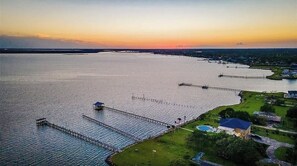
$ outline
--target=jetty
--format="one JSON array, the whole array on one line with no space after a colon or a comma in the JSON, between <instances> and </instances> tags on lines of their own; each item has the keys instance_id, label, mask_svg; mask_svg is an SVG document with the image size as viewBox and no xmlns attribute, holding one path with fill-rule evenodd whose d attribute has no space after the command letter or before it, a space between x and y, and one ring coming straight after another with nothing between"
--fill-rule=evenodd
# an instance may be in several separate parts
<instances>
[{"instance_id":1,"label":"jetty","mask_svg":"<svg viewBox=\"0 0 297 166\"><path fill-rule=\"evenodd\" d=\"M108 110L122 114L128 116L138 119L139 119L152 123L168 127L168 126L172 126L173 125L165 122L164 122L153 119L139 115L132 113L127 112L117 109L105 106L104 109L105 107L107 111Z\"/></svg>"},{"instance_id":2,"label":"jetty","mask_svg":"<svg viewBox=\"0 0 297 166\"><path fill-rule=\"evenodd\" d=\"M58 130L62 132L70 135L77 138L90 143L104 148L113 152L118 152L121 150L111 145L107 144L95 139L84 135L74 131L58 125L51 123L46 120L46 118L39 118L41 119L37 119L36 122L37 126L47 126Z\"/></svg>"},{"instance_id":3,"label":"jetty","mask_svg":"<svg viewBox=\"0 0 297 166\"><path fill-rule=\"evenodd\" d=\"M90 117L83 114L82 117L90 121L106 128L112 130L112 131L122 135L131 139L137 142L141 141L143 139L137 138L137 137L126 132L118 129L109 125L106 124Z\"/></svg>"},{"instance_id":4,"label":"jetty","mask_svg":"<svg viewBox=\"0 0 297 166\"><path fill-rule=\"evenodd\" d=\"M211 89L220 90L231 91L240 92L244 90L239 89L229 88L219 87L204 85L197 85L186 83L181 83L177 85L181 86L185 86L194 87L198 87L204 89Z\"/></svg>"},{"instance_id":5,"label":"jetty","mask_svg":"<svg viewBox=\"0 0 297 166\"><path fill-rule=\"evenodd\" d=\"M148 98L143 95L142 97L136 96L135 97L133 93L132 96L132 100L136 100L147 101L153 102L159 104L169 105L181 107L190 108L195 108L195 106L182 104L170 102L163 100L151 98Z\"/></svg>"},{"instance_id":6,"label":"jetty","mask_svg":"<svg viewBox=\"0 0 297 166\"><path fill-rule=\"evenodd\" d=\"M220 77L224 77L233 78L237 78L252 79L264 79L267 77L263 76L243 76L231 75L227 75L221 74L217 76Z\"/></svg>"},{"instance_id":7,"label":"jetty","mask_svg":"<svg viewBox=\"0 0 297 166\"><path fill-rule=\"evenodd\" d=\"M239 66L227 66L227 68L235 68L238 69L236 68L243 69L249 69L251 67Z\"/></svg>"}]
</instances>

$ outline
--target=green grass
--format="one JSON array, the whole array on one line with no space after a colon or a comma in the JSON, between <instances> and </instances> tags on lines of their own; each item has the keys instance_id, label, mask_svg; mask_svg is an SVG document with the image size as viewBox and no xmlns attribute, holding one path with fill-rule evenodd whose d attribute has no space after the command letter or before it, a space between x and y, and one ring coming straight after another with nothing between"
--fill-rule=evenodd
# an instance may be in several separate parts
<instances>
[{"instance_id":1,"label":"green grass","mask_svg":"<svg viewBox=\"0 0 297 166\"><path fill-rule=\"evenodd\" d=\"M192 133L184 130L178 130L178 131L166 134L161 137L152 140L148 140L136 145L131 147L127 149L122 153L115 155L111 160L117 165L123 165L127 166L132 165L169 165L172 160L179 158L183 158L183 156L187 154L193 157L195 153L186 147L186 138ZM154 154L153 150L157 150Z\"/></svg>"},{"instance_id":2,"label":"green grass","mask_svg":"<svg viewBox=\"0 0 297 166\"><path fill-rule=\"evenodd\" d=\"M251 66L251 68L258 69L270 70L274 73L271 75L266 77L267 79L276 80L282 80L282 71L284 70L279 67L275 66L261 66L257 65L255 66Z\"/></svg>"},{"instance_id":3,"label":"green grass","mask_svg":"<svg viewBox=\"0 0 297 166\"><path fill-rule=\"evenodd\" d=\"M128 148L122 152L115 155L112 158L113 163L120 166L145 165L170 165L170 162L178 159L190 164L190 161L185 156L192 158L195 154L201 151L205 152L203 159L218 163L224 165L235 165L235 164L216 155L216 148L215 144L212 146L194 150L187 145L187 138L193 133L180 129L176 130L178 131L168 133L157 138L150 140L145 141L135 145ZM261 106L265 104L265 97L272 95L278 97L283 98L283 93L273 93L247 92L243 92L242 102L239 104L228 106L222 106L214 109L204 114L204 118L195 121L187 124L182 127L187 129L196 130L196 125L207 124L216 127L219 125L219 117L218 113L223 110L229 107L233 108L236 111L245 111L252 115L254 111L259 111ZM267 136L265 129L257 129L254 133L264 136L283 142L294 143L294 139L290 137L286 134L269 131ZM280 125L281 128L286 129L293 129L291 120L286 118L285 118L286 112L289 107L275 106L276 114L280 116L285 119L285 125ZM291 103L297 102L286 99L285 103ZM156 149L156 153L152 152Z\"/></svg>"},{"instance_id":4,"label":"green grass","mask_svg":"<svg viewBox=\"0 0 297 166\"><path fill-rule=\"evenodd\" d=\"M288 149L289 148L283 147L279 147L277 150L276 148L275 155L277 158L278 159L284 161L286 160L286 153Z\"/></svg>"},{"instance_id":5,"label":"green grass","mask_svg":"<svg viewBox=\"0 0 297 166\"><path fill-rule=\"evenodd\" d=\"M253 133L263 136L271 138L281 142L292 144L294 144L294 137L290 134L280 132L278 134L277 131L267 130L269 132L266 132L266 129L259 128L257 127L253 127L252 129L252 133Z\"/></svg>"},{"instance_id":6,"label":"green grass","mask_svg":"<svg viewBox=\"0 0 297 166\"><path fill-rule=\"evenodd\" d=\"M205 159L225 165L229 165L231 166L236 165L231 162L216 156L216 149L215 145L212 147L206 147L203 149L197 149L197 151L193 151L192 148L188 147L187 142L187 138L193 133L181 129L177 129L177 131L166 134L158 138L152 139L153 140L148 140L128 148L123 152L115 155L112 159L113 163L117 165L129 166L136 165L170 165L170 162L179 159L185 161L189 165L191 161L184 156L188 156L190 158L194 157L197 152L200 151L206 152L202 159ZM157 150L154 154L153 150Z\"/></svg>"}]
</instances>

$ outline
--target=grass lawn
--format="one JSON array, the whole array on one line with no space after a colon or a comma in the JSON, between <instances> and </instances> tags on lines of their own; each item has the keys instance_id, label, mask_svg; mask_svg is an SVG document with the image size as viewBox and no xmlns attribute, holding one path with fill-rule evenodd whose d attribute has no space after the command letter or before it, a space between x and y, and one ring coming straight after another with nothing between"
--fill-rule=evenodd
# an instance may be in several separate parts
<instances>
[{"instance_id":1,"label":"grass lawn","mask_svg":"<svg viewBox=\"0 0 297 166\"><path fill-rule=\"evenodd\" d=\"M285 161L286 159L285 154L286 156L286 151L290 148L283 147L279 147L277 150L276 148L275 155L279 160Z\"/></svg>"},{"instance_id":2,"label":"grass lawn","mask_svg":"<svg viewBox=\"0 0 297 166\"><path fill-rule=\"evenodd\" d=\"M271 75L266 77L269 79L274 80L282 80L282 69L280 67L274 66L261 66L255 65L257 66L251 66L251 68L258 69L270 70L274 73Z\"/></svg>"},{"instance_id":3,"label":"grass lawn","mask_svg":"<svg viewBox=\"0 0 297 166\"><path fill-rule=\"evenodd\" d=\"M202 151L206 153L202 158L207 160L223 164L224 165L231 165L229 166L236 165L215 155L216 149L215 147L206 147L203 149L197 149L197 151L193 151L191 147L190 149L187 144L187 138L193 133L188 131L180 129L178 129L174 132L170 132L158 138L152 139L153 140L148 140L128 148L123 152L116 155L112 157L112 161L117 165L129 166L140 165L170 165L171 161L178 160L182 160L190 165L190 159L195 156L198 151ZM157 152L153 152L154 149Z\"/></svg>"},{"instance_id":4,"label":"grass lawn","mask_svg":"<svg viewBox=\"0 0 297 166\"><path fill-rule=\"evenodd\" d=\"M127 149L122 153L115 155L111 160L117 165L123 165L127 166L132 165L169 165L172 160L179 158L183 158L184 155L194 156L195 152L192 151L186 147L186 138L192 133L184 130L178 130L178 131L165 134L162 137L151 140L148 140L136 145L131 147ZM157 152L153 152L154 149Z\"/></svg>"},{"instance_id":5,"label":"grass lawn","mask_svg":"<svg viewBox=\"0 0 297 166\"><path fill-rule=\"evenodd\" d=\"M205 152L203 159L218 163L224 165L235 165L235 164L216 155L216 145L205 147L202 149L196 149L195 151L187 145L187 138L193 133L188 131L180 129L178 129L174 132L171 132L154 139L145 141L130 147L126 149L122 152L117 154L112 157L112 162L117 165L131 166L134 165L170 165L171 161L181 160L190 165L190 159L197 153L201 151ZM214 109L200 116L201 119L190 123L183 126L185 128L192 130L196 130L196 125L207 124L216 127L219 125L219 117L218 113L223 110L229 107L233 108L236 111L245 111L252 115L254 111L259 111L261 106L264 105L266 96L272 95L280 97L283 97L283 93L277 93L269 94L271 93L249 92L243 92L242 103L230 106L222 106ZM285 134L270 131L266 135L266 130L262 129L256 129L255 132L257 134L269 137L277 140L283 142L294 143L294 139ZM285 118L286 112L289 107L275 106L276 114ZM280 125L285 129L292 129L292 124L290 120L286 118L285 125ZM286 102L292 102L287 100L286 100ZM154 149L157 152L153 152Z\"/></svg>"},{"instance_id":6,"label":"grass lawn","mask_svg":"<svg viewBox=\"0 0 297 166\"><path fill-rule=\"evenodd\" d=\"M280 132L278 133L275 131L267 130L268 132L267 131L266 133L266 129L259 128L257 127L253 127L252 129L252 133L253 133L263 136L271 138L281 142L292 144L294 144L294 140L295 140L293 136L289 134Z\"/></svg>"}]
</instances>

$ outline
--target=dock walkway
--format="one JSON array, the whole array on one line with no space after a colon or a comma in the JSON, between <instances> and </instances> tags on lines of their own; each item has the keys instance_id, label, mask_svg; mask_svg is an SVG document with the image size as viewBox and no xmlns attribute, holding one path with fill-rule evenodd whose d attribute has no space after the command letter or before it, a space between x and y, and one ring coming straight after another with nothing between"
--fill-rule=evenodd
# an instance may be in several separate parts
<instances>
[{"instance_id":1,"label":"dock walkway","mask_svg":"<svg viewBox=\"0 0 297 166\"><path fill-rule=\"evenodd\" d=\"M132 95L132 100L136 100L147 101L153 102L159 104L169 105L181 107L190 108L195 108L195 106L190 105L180 104L176 103L168 102L164 100L149 98L143 96L141 97Z\"/></svg>"},{"instance_id":2,"label":"dock walkway","mask_svg":"<svg viewBox=\"0 0 297 166\"><path fill-rule=\"evenodd\" d=\"M204 89L214 89L219 90L232 91L239 92L244 91L244 90L232 88L217 87L213 86L201 85L196 85L188 83L180 83L179 86L185 86L194 87L198 87Z\"/></svg>"},{"instance_id":3,"label":"dock walkway","mask_svg":"<svg viewBox=\"0 0 297 166\"><path fill-rule=\"evenodd\" d=\"M103 107L106 108L108 110L112 111L125 115L135 118L147 121L151 123L152 123L164 126L171 126L173 125L165 122L164 122L153 119L139 115L127 112L117 109L105 106Z\"/></svg>"},{"instance_id":4,"label":"dock walkway","mask_svg":"<svg viewBox=\"0 0 297 166\"><path fill-rule=\"evenodd\" d=\"M113 152L118 152L121 150L111 145L107 144L95 139L84 135L79 133L66 128L49 122L44 118L42 118L37 120L36 121L37 125L40 126L48 126L53 128L70 135L85 141L90 143L104 148Z\"/></svg>"},{"instance_id":5,"label":"dock walkway","mask_svg":"<svg viewBox=\"0 0 297 166\"><path fill-rule=\"evenodd\" d=\"M264 79L267 77L263 76L243 76L231 75L227 75L221 74L217 76L220 77L224 77L233 78L237 78L252 79Z\"/></svg>"},{"instance_id":6,"label":"dock walkway","mask_svg":"<svg viewBox=\"0 0 297 166\"><path fill-rule=\"evenodd\" d=\"M135 136L130 134L118 129L108 125L104 123L90 117L85 115L82 115L82 117L92 122L104 127L109 129L115 132L131 139L137 142L141 141L143 139L138 138Z\"/></svg>"}]
</instances>

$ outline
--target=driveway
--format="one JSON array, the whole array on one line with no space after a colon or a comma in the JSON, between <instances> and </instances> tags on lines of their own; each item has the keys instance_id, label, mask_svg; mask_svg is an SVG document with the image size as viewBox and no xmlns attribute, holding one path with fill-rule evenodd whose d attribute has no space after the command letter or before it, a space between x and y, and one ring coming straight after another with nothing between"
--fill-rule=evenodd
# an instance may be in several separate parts
<instances>
[{"instance_id":1,"label":"driveway","mask_svg":"<svg viewBox=\"0 0 297 166\"><path fill-rule=\"evenodd\" d=\"M261 160L264 162L273 163L279 164L283 166L289 166L293 165L289 163L284 161L278 160L275 155L275 150L280 147L294 148L294 145L277 141L273 139L266 137L260 136L261 138L261 140L256 139L252 139L256 142L262 143L268 145L270 145L269 146L266 151L268 158L266 159Z\"/></svg>"}]
</instances>

